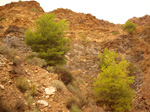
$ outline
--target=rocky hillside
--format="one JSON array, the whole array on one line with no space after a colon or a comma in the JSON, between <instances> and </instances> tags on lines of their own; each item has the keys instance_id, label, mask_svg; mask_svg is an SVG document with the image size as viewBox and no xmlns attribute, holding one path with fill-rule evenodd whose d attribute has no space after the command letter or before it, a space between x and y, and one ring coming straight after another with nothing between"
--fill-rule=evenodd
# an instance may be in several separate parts
<instances>
[{"instance_id":1,"label":"rocky hillside","mask_svg":"<svg viewBox=\"0 0 150 112\"><path fill-rule=\"evenodd\" d=\"M149 15L145 15L145 16L137 18L138 17L135 17L128 20L131 21L137 25L140 26L149 26L150 22L149 19L150 21L150 16Z\"/></svg>"},{"instance_id":2,"label":"rocky hillside","mask_svg":"<svg viewBox=\"0 0 150 112\"><path fill-rule=\"evenodd\" d=\"M96 77L99 72L99 60L97 56L99 52L103 52L104 48L112 49L116 51L120 56L120 57L124 57L135 66L136 70L131 74L135 76L135 81L133 85L136 95L135 99L133 103L133 112L150 112L150 75L150 38L149 40L150 32L150 16L147 15L143 17L139 18L133 18L129 20L133 22L137 25L136 31L131 35L127 32L123 30L122 25L110 23L108 21L100 20L90 14L78 13L72 11L68 9L57 9L48 13L54 13L56 16L56 21L62 19L66 19L69 23L68 29L65 36L71 39L72 50L66 55L67 59L66 67L72 74L75 79L74 86L80 89L72 88L72 86L65 86L61 81L60 83L59 75L52 72L48 73L47 71L35 66L23 62L18 68L22 68L24 72L18 72L18 74L14 74L10 71L14 68L11 60L7 58L7 56L0 54L0 81L1 95L2 101L6 102L5 105L11 109L18 112L27 110L38 109L33 111L54 112L67 112L69 111L66 107L69 97L69 96L77 98L83 112L100 112L107 111L105 107L97 106L93 99L91 87L92 87L93 78ZM19 52L25 53L31 50L24 43L24 32L28 27L33 25L34 21L40 17L44 13L45 13L38 3L34 1L30 1L26 2L17 2L8 4L0 7L0 34L1 42L7 44L7 46L19 49ZM37 86L37 95L28 97L29 90L24 93L18 90L16 82L17 75L20 75L26 78L30 86L33 84ZM58 88L52 84L58 80L62 87ZM82 95L76 91L82 91ZM18 108L24 109L20 111ZM82 99L82 104L81 102L79 99ZM16 106L19 104L21 106Z\"/></svg>"},{"instance_id":3,"label":"rocky hillside","mask_svg":"<svg viewBox=\"0 0 150 112\"><path fill-rule=\"evenodd\" d=\"M40 4L34 1L29 1L31 2L14 2L7 4L4 6L0 6L0 39L5 38L4 43L10 44L9 45L9 46L13 45L15 47L19 47L19 49L24 49L24 51L25 51L29 50L24 46L24 34L25 30L33 24L35 20L39 18L44 12L43 10L40 6Z\"/></svg>"}]
</instances>

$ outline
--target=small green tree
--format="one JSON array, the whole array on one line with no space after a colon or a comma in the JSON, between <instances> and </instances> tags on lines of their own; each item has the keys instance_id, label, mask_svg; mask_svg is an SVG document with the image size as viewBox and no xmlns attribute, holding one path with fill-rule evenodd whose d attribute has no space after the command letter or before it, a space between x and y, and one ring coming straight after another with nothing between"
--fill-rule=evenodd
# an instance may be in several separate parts
<instances>
[{"instance_id":1,"label":"small green tree","mask_svg":"<svg viewBox=\"0 0 150 112\"><path fill-rule=\"evenodd\" d=\"M136 25L133 23L129 21L127 21L123 26L123 28L129 32L131 35L136 28Z\"/></svg>"},{"instance_id":2,"label":"small green tree","mask_svg":"<svg viewBox=\"0 0 150 112\"><path fill-rule=\"evenodd\" d=\"M105 48L103 53L99 53L98 56L99 60L100 58L100 64L99 62L100 69L103 67L107 67L109 65L113 63L116 63L116 59L118 58L118 54L113 51L110 51L106 48Z\"/></svg>"},{"instance_id":3,"label":"small green tree","mask_svg":"<svg viewBox=\"0 0 150 112\"><path fill-rule=\"evenodd\" d=\"M63 31L67 30L67 22L64 21L66 20L61 20L56 23L54 20L55 18L54 14L44 14L40 19L36 20L35 25L35 27L31 30L32 29L28 29L25 33L25 43L30 46L33 52L37 52L39 57L43 59L47 62L47 64L51 66L56 65L65 64L66 60L65 56L64 55L72 48L69 46L68 45L71 39L65 38L65 32Z\"/></svg>"},{"instance_id":4,"label":"small green tree","mask_svg":"<svg viewBox=\"0 0 150 112\"><path fill-rule=\"evenodd\" d=\"M132 106L132 101L134 97L134 91L130 88L130 84L134 82L133 81L134 77L129 77L127 74L129 73L126 68L128 67L129 63L124 59L123 58L120 62L116 62L116 55L117 55L114 51L110 51L107 49L106 49L103 54L105 54L105 56L103 55L104 60L101 69L101 73L98 74L97 78L95 78L94 85L95 94L97 99L97 101L111 109L115 112L125 112L130 110ZM115 55L112 55L113 54Z\"/></svg>"}]
</instances>

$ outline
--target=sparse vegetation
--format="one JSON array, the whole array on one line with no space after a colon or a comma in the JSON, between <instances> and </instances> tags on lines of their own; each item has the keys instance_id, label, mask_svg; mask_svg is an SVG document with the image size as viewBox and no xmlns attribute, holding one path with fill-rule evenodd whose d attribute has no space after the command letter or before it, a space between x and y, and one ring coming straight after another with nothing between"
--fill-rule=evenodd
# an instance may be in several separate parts
<instances>
[{"instance_id":1,"label":"sparse vegetation","mask_svg":"<svg viewBox=\"0 0 150 112\"><path fill-rule=\"evenodd\" d=\"M21 65L25 59L23 55L21 55L21 54L17 49L11 48L4 44L3 43L0 47L0 54L2 54L6 56L7 58L13 62L12 69L10 72L14 74L24 74L24 69Z\"/></svg>"},{"instance_id":2,"label":"sparse vegetation","mask_svg":"<svg viewBox=\"0 0 150 112\"><path fill-rule=\"evenodd\" d=\"M34 30L32 30L28 29L25 33L25 43L30 46L33 51L38 53L38 57L42 58L43 60L44 58L47 63L47 64L51 66L56 65L62 65L66 63L66 59L64 55L72 48L68 46L68 45L70 41L68 38L65 38L65 34L64 32L67 28L67 23L63 20L57 22L57 24L54 20L55 18L54 14L44 14L41 18L36 21L35 24Z\"/></svg>"},{"instance_id":3,"label":"sparse vegetation","mask_svg":"<svg viewBox=\"0 0 150 112\"><path fill-rule=\"evenodd\" d=\"M118 31L113 31L112 34L115 35L120 34L120 32Z\"/></svg>"},{"instance_id":4,"label":"sparse vegetation","mask_svg":"<svg viewBox=\"0 0 150 112\"><path fill-rule=\"evenodd\" d=\"M130 84L134 83L133 82L134 77L132 77L128 76L129 71L127 71L127 66L128 68L129 64L125 59L123 59L119 62L116 62L117 56L118 58L117 53L113 52L115 51L110 51L107 49L106 48L102 56L101 54L100 56L102 60L101 69L101 73L98 74L97 78L95 78L94 85L95 94L97 101L98 102L102 105L104 105L108 107L111 110L115 112L125 112L130 110L132 106L132 101L134 97L134 91L131 89Z\"/></svg>"},{"instance_id":5,"label":"sparse vegetation","mask_svg":"<svg viewBox=\"0 0 150 112\"><path fill-rule=\"evenodd\" d=\"M47 65L46 70L51 73L55 72L55 70L53 66L48 66Z\"/></svg>"},{"instance_id":6,"label":"sparse vegetation","mask_svg":"<svg viewBox=\"0 0 150 112\"><path fill-rule=\"evenodd\" d=\"M5 104L7 103L2 100L0 100L0 111L3 112L12 112L12 111L8 105L9 104Z\"/></svg>"},{"instance_id":7,"label":"sparse vegetation","mask_svg":"<svg viewBox=\"0 0 150 112\"><path fill-rule=\"evenodd\" d=\"M20 52L16 49L12 48L10 48L6 45L4 44L0 46L0 53L6 55L8 59L9 58L15 65L21 64L19 63L22 63L23 59L24 61L24 56L22 56ZM21 58L20 59L20 57L21 57Z\"/></svg>"},{"instance_id":8,"label":"sparse vegetation","mask_svg":"<svg viewBox=\"0 0 150 112\"><path fill-rule=\"evenodd\" d=\"M66 107L69 109L71 109L72 104L73 105L77 105L78 103L78 99L75 97L72 97L68 98L68 99L66 103Z\"/></svg>"},{"instance_id":9,"label":"sparse vegetation","mask_svg":"<svg viewBox=\"0 0 150 112\"><path fill-rule=\"evenodd\" d=\"M136 25L133 23L129 21L127 21L123 26L123 28L129 32L131 35L136 28Z\"/></svg>"},{"instance_id":10,"label":"sparse vegetation","mask_svg":"<svg viewBox=\"0 0 150 112\"><path fill-rule=\"evenodd\" d=\"M79 85L76 80L73 80L67 87L70 92L75 95L73 98L69 99L69 100L71 103L67 108L69 107L69 110L72 106L76 105L80 108L82 108L84 106L89 104L89 101L86 96L82 91L82 90L79 89Z\"/></svg>"},{"instance_id":11,"label":"sparse vegetation","mask_svg":"<svg viewBox=\"0 0 150 112\"><path fill-rule=\"evenodd\" d=\"M84 96L84 98L82 93L80 94L81 96L78 96L79 94L76 96L71 97L67 100L67 102L66 102L66 106L68 109L70 109L71 112L76 112L77 111L78 112L77 110L83 111L80 108L82 108L84 105L87 105L88 103ZM77 106L77 108L74 108L75 105ZM81 94L82 94L82 95ZM76 110L76 111L75 111Z\"/></svg>"},{"instance_id":12,"label":"sparse vegetation","mask_svg":"<svg viewBox=\"0 0 150 112\"><path fill-rule=\"evenodd\" d=\"M70 112L82 112L82 110L76 105L72 105L71 108Z\"/></svg>"},{"instance_id":13,"label":"sparse vegetation","mask_svg":"<svg viewBox=\"0 0 150 112\"><path fill-rule=\"evenodd\" d=\"M84 33L80 33L79 35L82 40L82 43L83 41L86 46L87 43L87 38L85 34Z\"/></svg>"},{"instance_id":14,"label":"sparse vegetation","mask_svg":"<svg viewBox=\"0 0 150 112\"><path fill-rule=\"evenodd\" d=\"M26 91L29 89L29 83L26 78L20 77L19 76L16 80L16 85L20 91L24 93Z\"/></svg>"},{"instance_id":15,"label":"sparse vegetation","mask_svg":"<svg viewBox=\"0 0 150 112\"><path fill-rule=\"evenodd\" d=\"M70 92L76 95L76 94L80 92L80 90L76 87L71 84L70 83L67 87Z\"/></svg>"},{"instance_id":16,"label":"sparse vegetation","mask_svg":"<svg viewBox=\"0 0 150 112\"><path fill-rule=\"evenodd\" d=\"M37 94L37 89L36 85L35 85L32 83L31 82L30 89L30 93L33 97L34 96Z\"/></svg>"},{"instance_id":17,"label":"sparse vegetation","mask_svg":"<svg viewBox=\"0 0 150 112\"><path fill-rule=\"evenodd\" d=\"M8 48L7 45L3 44L1 45L0 46L0 54L6 54L8 52Z\"/></svg>"},{"instance_id":18,"label":"sparse vegetation","mask_svg":"<svg viewBox=\"0 0 150 112\"><path fill-rule=\"evenodd\" d=\"M127 70L131 73L127 74L130 76L134 76L134 75L137 71L137 69L135 65L131 63L129 63L129 67L128 65Z\"/></svg>"},{"instance_id":19,"label":"sparse vegetation","mask_svg":"<svg viewBox=\"0 0 150 112\"><path fill-rule=\"evenodd\" d=\"M39 10L35 8L31 8L31 11L35 12L39 12Z\"/></svg>"},{"instance_id":20,"label":"sparse vegetation","mask_svg":"<svg viewBox=\"0 0 150 112\"><path fill-rule=\"evenodd\" d=\"M0 21L7 19L5 18L7 17L4 16L0 17Z\"/></svg>"},{"instance_id":21,"label":"sparse vegetation","mask_svg":"<svg viewBox=\"0 0 150 112\"><path fill-rule=\"evenodd\" d=\"M84 106L89 104L89 101L84 93L80 91L80 93L77 93L77 96L79 100L79 104L78 107L82 108Z\"/></svg>"},{"instance_id":22,"label":"sparse vegetation","mask_svg":"<svg viewBox=\"0 0 150 112\"><path fill-rule=\"evenodd\" d=\"M29 91L26 97L27 103L29 107L30 109L32 105L32 104L34 100L34 99L30 92Z\"/></svg>"},{"instance_id":23,"label":"sparse vegetation","mask_svg":"<svg viewBox=\"0 0 150 112\"><path fill-rule=\"evenodd\" d=\"M42 68L43 66L47 65L46 61L43 59L36 57L32 57L34 58L29 58L28 57L27 62L31 64Z\"/></svg>"}]
</instances>

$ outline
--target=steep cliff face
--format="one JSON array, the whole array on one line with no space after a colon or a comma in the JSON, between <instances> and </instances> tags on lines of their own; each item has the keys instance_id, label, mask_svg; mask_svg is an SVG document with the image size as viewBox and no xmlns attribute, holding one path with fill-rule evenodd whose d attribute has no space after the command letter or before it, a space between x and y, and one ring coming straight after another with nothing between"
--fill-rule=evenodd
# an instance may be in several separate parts
<instances>
[{"instance_id":1,"label":"steep cliff face","mask_svg":"<svg viewBox=\"0 0 150 112\"><path fill-rule=\"evenodd\" d=\"M99 67L99 60L97 56L99 52L103 52L104 48L112 49L116 51L121 57L125 57L127 60L135 65L138 70L132 74L135 76L135 82L132 87L135 89L136 95L134 103L134 112L140 112L145 111L149 112L150 108L150 83L150 44L150 16L147 15L143 17L139 18L133 18L129 20L133 22L137 25L137 30L131 35L124 31L121 25L117 25L103 20L99 20L95 17L90 14L78 13L72 11L68 9L57 9L48 13L54 13L56 16L56 21L62 19L66 19L66 21L69 21L68 28L66 32L66 37L71 39L72 50L66 55L67 59L67 63L66 66L71 72L78 82L83 82L79 84L79 88L85 93L87 98L91 98L91 94L87 88L92 86L93 79L100 72ZM8 4L0 7L0 37L3 43L7 44L8 46L16 48L25 53L30 50L24 43L24 33L27 28L33 25L34 21L40 17L44 12L39 3L32 1L26 2L17 2ZM67 112L66 103L67 95L72 96L74 95L65 87L65 92L60 92L56 90L55 94L49 97L46 96L45 89L50 87L53 80L57 80L58 78L57 74L51 73L47 73L47 71L41 69L41 68L29 65L24 62L24 67L27 75L25 75L30 81L36 83L37 85L40 96L35 96L35 104L40 100L40 97L50 105L45 107L41 106L39 108L45 112L49 112L49 110L56 112L63 111ZM14 79L15 75L9 72L12 65L10 61L6 59L3 55L0 55L0 72L2 74L0 77L1 89L5 84L4 90L1 91L4 96L4 100L12 94L14 99L17 98L13 92L8 92L8 88L14 89L20 98L26 103L25 94L20 93L15 86L15 81ZM93 112L94 108L96 112L103 111L103 109L96 106L95 104L90 103L82 107L83 112ZM13 104L18 100L12 100L12 108L16 105ZM11 83L5 83L3 80L5 78ZM6 97L5 93L7 93Z\"/></svg>"}]
</instances>

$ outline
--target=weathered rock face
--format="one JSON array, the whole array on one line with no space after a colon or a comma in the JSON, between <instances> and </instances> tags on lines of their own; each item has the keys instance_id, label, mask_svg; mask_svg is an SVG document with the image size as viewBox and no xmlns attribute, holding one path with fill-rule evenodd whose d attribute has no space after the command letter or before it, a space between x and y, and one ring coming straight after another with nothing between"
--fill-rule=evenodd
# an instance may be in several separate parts
<instances>
[{"instance_id":1,"label":"weathered rock face","mask_svg":"<svg viewBox=\"0 0 150 112\"><path fill-rule=\"evenodd\" d=\"M88 75L86 76L91 75L98 74L99 70L98 54L100 50L100 48L98 44L99 43L94 42L90 42L90 41L85 44L83 42L79 41L74 41L72 46L72 49L66 56L68 60L67 63L68 68L73 71L75 72L76 71L81 71L81 73L77 75Z\"/></svg>"},{"instance_id":2,"label":"weathered rock face","mask_svg":"<svg viewBox=\"0 0 150 112\"><path fill-rule=\"evenodd\" d=\"M8 34L11 30L11 33L14 29L14 34L17 29L17 27L22 27L22 29L25 29L33 24L33 22L37 19L42 15L44 11L43 10L40 6L40 4L35 1L29 1L25 2L13 2L4 6L0 6L0 30L1 28L0 33L0 38L1 38L5 37L5 34ZM19 29L20 31L20 28Z\"/></svg>"},{"instance_id":3,"label":"weathered rock face","mask_svg":"<svg viewBox=\"0 0 150 112\"><path fill-rule=\"evenodd\" d=\"M2 42L11 48L15 48L16 50L16 48L23 53L27 53L27 52L31 51L30 46L29 48L26 44L25 46L25 40L24 36L25 28L21 27L18 27L14 25L10 25L7 30L6 30L4 34L5 34L5 36L2 40Z\"/></svg>"},{"instance_id":4,"label":"weathered rock face","mask_svg":"<svg viewBox=\"0 0 150 112\"><path fill-rule=\"evenodd\" d=\"M23 27L19 27L14 25L10 25L6 31L4 33L5 38L7 36L15 36L13 35L17 36L24 35L24 32L27 30Z\"/></svg>"},{"instance_id":5,"label":"weathered rock face","mask_svg":"<svg viewBox=\"0 0 150 112\"><path fill-rule=\"evenodd\" d=\"M145 16L137 18L138 17L135 17L128 20L136 24L137 25L141 26L141 25L145 26L149 26L150 22L149 19L150 21L150 16L149 15L145 15Z\"/></svg>"},{"instance_id":6,"label":"weathered rock face","mask_svg":"<svg viewBox=\"0 0 150 112\"><path fill-rule=\"evenodd\" d=\"M26 53L31 51L30 47L28 47L25 43L25 41L24 36L8 36L3 39L3 43L10 47L10 48L14 48L17 49L21 52Z\"/></svg>"}]
</instances>

